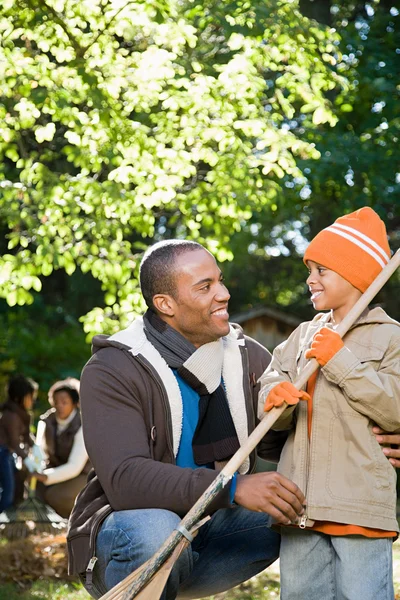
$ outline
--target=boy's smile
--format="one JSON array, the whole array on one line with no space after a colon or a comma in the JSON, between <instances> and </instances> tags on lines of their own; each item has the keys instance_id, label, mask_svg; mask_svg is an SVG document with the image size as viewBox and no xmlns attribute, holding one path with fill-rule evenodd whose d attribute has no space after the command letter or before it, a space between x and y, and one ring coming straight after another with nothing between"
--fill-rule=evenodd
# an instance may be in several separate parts
<instances>
[{"instance_id":1,"label":"boy's smile","mask_svg":"<svg viewBox=\"0 0 400 600\"><path fill-rule=\"evenodd\" d=\"M323 291L324 290L312 290L310 287L310 292L312 293L311 297L311 301L312 301L316 300Z\"/></svg>"},{"instance_id":2,"label":"boy's smile","mask_svg":"<svg viewBox=\"0 0 400 600\"><path fill-rule=\"evenodd\" d=\"M332 310L335 322L339 323L349 311L361 295L361 292L339 274L311 260L307 260L307 264L310 274L306 281L311 293L311 299L314 309L319 311L328 310Z\"/></svg>"}]
</instances>

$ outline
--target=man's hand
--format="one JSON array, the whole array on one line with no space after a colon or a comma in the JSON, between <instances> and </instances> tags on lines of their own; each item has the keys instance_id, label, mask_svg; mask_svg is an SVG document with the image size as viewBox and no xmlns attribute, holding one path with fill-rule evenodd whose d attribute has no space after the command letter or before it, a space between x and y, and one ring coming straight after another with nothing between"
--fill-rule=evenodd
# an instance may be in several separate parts
<instances>
[{"instance_id":1,"label":"man's hand","mask_svg":"<svg viewBox=\"0 0 400 600\"><path fill-rule=\"evenodd\" d=\"M305 497L299 488L291 481L281 474L276 472L265 472L248 475L238 476L237 481L237 485L234 499L236 503L250 510L268 513L279 523L284 524L296 523L299 516L301 516L304 512Z\"/></svg>"},{"instance_id":2,"label":"man's hand","mask_svg":"<svg viewBox=\"0 0 400 600\"><path fill-rule=\"evenodd\" d=\"M390 463L395 467L400 468L400 433L390 433L383 430L377 426L374 426L373 429L376 439L379 444L383 445L387 444L396 446L396 448L387 447L383 447L382 450L383 452L389 460Z\"/></svg>"}]
</instances>

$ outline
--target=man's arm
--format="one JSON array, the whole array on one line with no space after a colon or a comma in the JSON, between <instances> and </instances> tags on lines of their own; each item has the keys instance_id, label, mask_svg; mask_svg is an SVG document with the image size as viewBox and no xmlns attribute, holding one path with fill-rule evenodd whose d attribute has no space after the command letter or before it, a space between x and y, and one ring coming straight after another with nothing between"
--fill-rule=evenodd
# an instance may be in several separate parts
<instances>
[{"instance_id":1,"label":"man's arm","mask_svg":"<svg viewBox=\"0 0 400 600\"><path fill-rule=\"evenodd\" d=\"M373 429L377 442L383 446L382 449L383 452L389 460L392 465L397 468L400 468L400 433L390 433L383 430L379 426L374 426Z\"/></svg>"}]
</instances>

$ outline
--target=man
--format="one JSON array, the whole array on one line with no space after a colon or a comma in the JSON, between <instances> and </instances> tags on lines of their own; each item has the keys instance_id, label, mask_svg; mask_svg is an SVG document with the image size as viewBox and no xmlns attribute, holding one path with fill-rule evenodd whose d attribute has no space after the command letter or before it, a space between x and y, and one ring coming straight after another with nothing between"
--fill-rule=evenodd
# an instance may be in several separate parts
<instances>
[{"instance_id":1,"label":"man","mask_svg":"<svg viewBox=\"0 0 400 600\"><path fill-rule=\"evenodd\" d=\"M257 382L270 360L270 354L255 341L244 336L240 328L229 324L228 303L230 296L214 257L196 242L170 240L152 246L143 257L140 270L141 289L149 311L126 329L110 337L96 336L93 341L93 356L83 370L81 381L81 407L86 448L94 468L88 479L88 484L78 497L71 517L68 537L70 572L80 574L90 594L97 599L153 555L217 475L218 471L254 429L258 390ZM196 538L175 564L163 594L163 600L206 597L230 588L262 571L276 559L279 553L279 535L270 528L271 518L280 523L294 523L303 512L304 495L290 480L275 472L254 473L257 455L254 451L230 483L214 501L209 511L211 518L200 530ZM277 459L285 438L271 431L257 448L259 456L272 460Z\"/></svg>"},{"instance_id":2,"label":"man","mask_svg":"<svg viewBox=\"0 0 400 600\"><path fill-rule=\"evenodd\" d=\"M217 471L254 429L258 387L256 383L270 360L269 353L256 342L245 338L240 329L229 326L227 309L230 296L214 257L198 243L172 240L152 246L143 258L140 274L142 292L149 309L144 318L137 319L129 328L110 337L98 336L94 339L94 354L83 371L81 381L81 405L85 443L94 468L86 488L78 497L71 519L68 538L71 572L85 573L85 585L94 598L99 597L151 557L217 475ZM164 594L165 598L192 597L206 596L232 587L261 571L278 557L280 536L269 528L271 516L279 522L294 522L303 511L303 493L287 479L275 472L250 474L256 464L254 452L235 480L213 503L211 520L203 526L192 545L181 556L172 572ZM271 433L259 448L260 455L277 459L283 440ZM91 556L98 558L93 574L87 568Z\"/></svg>"}]
</instances>

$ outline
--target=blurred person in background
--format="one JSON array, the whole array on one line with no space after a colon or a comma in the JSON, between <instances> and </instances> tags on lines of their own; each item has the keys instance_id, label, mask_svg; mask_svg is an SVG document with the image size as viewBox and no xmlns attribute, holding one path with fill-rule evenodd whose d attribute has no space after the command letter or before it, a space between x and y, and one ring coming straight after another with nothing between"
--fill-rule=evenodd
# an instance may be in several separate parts
<instances>
[{"instance_id":1,"label":"blurred person in background","mask_svg":"<svg viewBox=\"0 0 400 600\"><path fill-rule=\"evenodd\" d=\"M28 460L29 449L34 445L34 440L30 433L31 418L30 413L37 395L38 384L31 379L18 374L10 378L7 388L7 400L0 408L1 412L0 421L0 485L1 489L0 502L0 512L4 511L23 498L23 484L28 471L24 467L17 472L14 455L21 458L24 462Z\"/></svg>"},{"instance_id":2,"label":"blurred person in background","mask_svg":"<svg viewBox=\"0 0 400 600\"><path fill-rule=\"evenodd\" d=\"M68 378L52 384L48 394L48 399L52 408L40 417L37 430L36 443L43 451L45 457L44 464L44 469L40 474L37 470L32 475L38 479L37 492L38 496L61 516L67 519L72 509L76 496L86 483L86 476L90 469L90 465L83 438L79 405L79 380L72 378Z\"/></svg>"}]
</instances>

